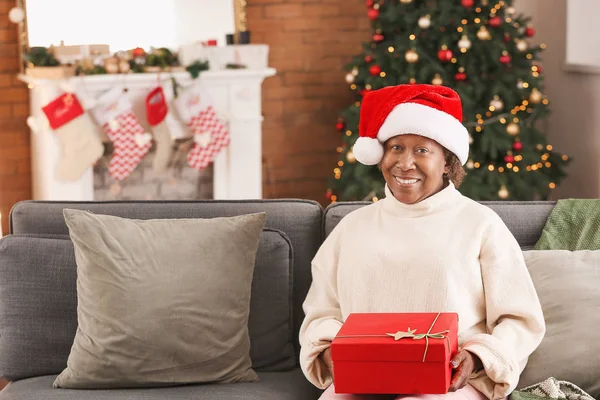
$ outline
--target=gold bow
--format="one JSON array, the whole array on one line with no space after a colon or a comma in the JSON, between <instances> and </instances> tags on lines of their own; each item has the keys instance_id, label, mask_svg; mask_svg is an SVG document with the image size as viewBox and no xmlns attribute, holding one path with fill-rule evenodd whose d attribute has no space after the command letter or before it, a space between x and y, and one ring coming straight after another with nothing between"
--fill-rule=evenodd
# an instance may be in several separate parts
<instances>
[{"instance_id":1,"label":"gold bow","mask_svg":"<svg viewBox=\"0 0 600 400\"><path fill-rule=\"evenodd\" d=\"M420 340L425 338L426 342L426 345L423 357L422 362L425 362L426 357L428 350L429 338L440 339L447 339L450 348L450 342L449 338L446 334L450 332L449 330L445 330L440 332L434 333L430 333L433 327L442 313L438 313L430 327L427 333L421 334L415 334L416 329L411 330L409 326L407 331L399 331L395 333L387 333L384 335L352 335L336 336L336 338L345 338L368 337L393 337L395 341L400 340L404 338L413 338L413 340Z\"/></svg>"}]
</instances>

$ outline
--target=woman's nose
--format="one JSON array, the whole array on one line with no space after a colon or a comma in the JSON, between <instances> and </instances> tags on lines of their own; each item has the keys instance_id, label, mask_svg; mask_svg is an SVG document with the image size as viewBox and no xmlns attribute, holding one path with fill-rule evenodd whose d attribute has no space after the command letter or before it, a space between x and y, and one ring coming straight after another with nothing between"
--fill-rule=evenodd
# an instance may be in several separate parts
<instances>
[{"instance_id":1,"label":"woman's nose","mask_svg":"<svg viewBox=\"0 0 600 400\"><path fill-rule=\"evenodd\" d=\"M396 166L402 170L406 170L410 169L414 167L414 160L413 156L411 152L404 152L398 156L398 158L396 162Z\"/></svg>"}]
</instances>

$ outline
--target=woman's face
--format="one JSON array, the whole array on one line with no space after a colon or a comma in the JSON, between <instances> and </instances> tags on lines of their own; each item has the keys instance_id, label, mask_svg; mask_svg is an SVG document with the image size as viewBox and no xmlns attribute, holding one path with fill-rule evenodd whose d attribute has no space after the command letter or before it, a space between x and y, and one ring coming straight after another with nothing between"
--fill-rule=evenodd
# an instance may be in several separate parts
<instances>
[{"instance_id":1,"label":"woman's face","mask_svg":"<svg viewBox=\"0 0 600 400\"><path fill-rule=\"evenodd\" d=\"M444 148L437 142L419 135L408 134L391 137L384 145L384 155L380 165L385 181L396 199L404 204L415 204L429 197L443 189L444 185L443 173L448 173L449 169L445 160Z\"/></svg>"}]
</instances>

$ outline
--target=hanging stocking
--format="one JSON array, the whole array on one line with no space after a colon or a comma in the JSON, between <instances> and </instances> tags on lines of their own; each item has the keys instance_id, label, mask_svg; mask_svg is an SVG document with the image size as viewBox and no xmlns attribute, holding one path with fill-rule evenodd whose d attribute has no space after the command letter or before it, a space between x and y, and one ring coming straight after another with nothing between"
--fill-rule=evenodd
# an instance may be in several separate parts
<instances>
[{"instance_id":1,"label":"hanging stocking","mask_svg":"<svg viewBox=\"0 0 600 400\"><path fill-rule=\"evenodd\" d=\"M51 128L55 131L60 144L61 156L57 166L56 173L57 179L65 181L77 181L85 171L95 163L102 155L104 151L104 147L95 132L93 123L81 105L76 95L71 93L64 93L44 107L42 109L48 120Z\"/></svg>"},{"instance_id":2,"label":"hanging stocking","mask_svg":"<svg viewBox=\"0 0 600 400\"><path fill-rule=\"evenodd\" d=\"M168 107L162 87L158 86L149 93L146 99L146 104L147 118L148 122L151 127L156 144L156 150L153 162L153 171L158 174L163 173L167 169L172 151L172 141L168 121Z\"/></svg>"},{"instance_id":3,"label":"hanging stocking","mask_svg":"<svg viewBox=\"0 0 600 400\"><path fill-rule=\"evenodd\" d=\"M195 85L182 92L176 100L176 107L182 119L190 128L194 136L194 144L187 157L188 164L192 167L200 171L206 168L209 164L213 162L221 150L229 145L230 139L229 133L225 125L218 117L216 111L208 94L199 85Z\"/></svg>"},{"instance_id":4,"label":"hanging stocking","mask_svg":"<svg viewBox=\"0 0 600 400\"><path fill-rule=\"evenodd\" d=\"M98 105L94 110L95 117L102 126L113 145L114 149L109 165L109 175L119 182L127 178L139 164L143 158L149 151L151 147L152 135L145 133L143 128L133 112L131 104L126 94L118 89L113 89L99 98Z\"/></svg>"}]
</instances>

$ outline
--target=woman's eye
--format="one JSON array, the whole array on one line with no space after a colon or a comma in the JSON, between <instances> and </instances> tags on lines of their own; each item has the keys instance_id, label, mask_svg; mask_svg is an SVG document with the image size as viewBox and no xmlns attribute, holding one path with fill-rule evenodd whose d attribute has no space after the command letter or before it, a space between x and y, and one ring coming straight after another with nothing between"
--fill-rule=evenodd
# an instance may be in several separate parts
<instances>
[{"instance_id":1,"label":"woman's eye","mask_svg":"<svg viewBox=\"0 0 600 400\"><path fill-rule=\"evenodd\" d=\"M398 151L396 150L401 150L401 146L399 145L394 145L393 144L392 149Z\"/></svg>"},{"instance_id":2,"label":"woman's eye","mask_svg":"<svg viewBox=\"0 0 600 400\"><path fill-rule=\"evenodd\" d=\"M420 153L427 153L429 152L428 149L424 148L421 148L417 149L417 152Z\"/></svg>"}]
</instances>

